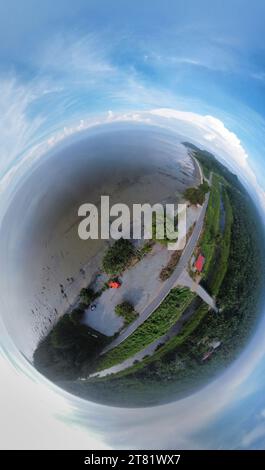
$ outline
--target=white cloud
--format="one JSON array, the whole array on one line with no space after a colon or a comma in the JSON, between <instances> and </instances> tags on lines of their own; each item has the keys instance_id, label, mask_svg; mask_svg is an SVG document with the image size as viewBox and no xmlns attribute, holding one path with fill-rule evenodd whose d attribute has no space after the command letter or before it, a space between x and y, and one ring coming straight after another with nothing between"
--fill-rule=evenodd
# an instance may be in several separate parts
<instances>
[{"instance_id":1,"label":"white cloud","mask_svg":"<svg viewBox=\"0 0 265 470\"><path fill-rule=\"evenodd\" d=\"M63 420L58 418L63 416L66 419L71 417L71 407L66 397L56 391L55 387L44 383L46 379L39 379L27 363L23 370L19 371L12 368L0 354L0 367L2 380L5 386L0 388L1 419L0 438L0 446L2 450L13 449L29 449L33 450L44 449L97 449L108 447L103 445L100 436L95 434L95 429L91 426L90 430L82 428L76 425L66 424ZM33 373L34 380L30 380Z\"/></svg>"},{"instance_id":2,"label":"white cloud","mask_svg":"<svg viewBox=\"0 0 265 470\"><path fill-rule=\"evenodd\" d=\"M258 440L262 438L264 438L265 440L265 424L262 423L257 426L243 436L241 444L243 448L244 447L248 448L252 445Z\"/></svg>"},{"instance_id":3,"label":"white cloud","mask_svg":"<svg viewBox=\"0 0 265 470\"><path fill-rule=\"evenodd\" d=\"M109 60L105 45L104 49L95 35L89 35L79 38L69 35L58 34L53 37L51 42L43 48L36 60L39 68L44 74L57 75L57 78L63 77L64 83L69 77L73 83L74 79L79 82L89 80L96 83L98 79L107 77L116 72L116 69Z\"/></svg>"},{"instance_id":4,"label":"white cloud","mask_svg":"<svg viewBox=\"0 0 265 470\"><path fill-rule=\"evenodd\" d=\"M40 115L31 119L27 114L31 105L35 99L36 95L39 91L35 86L28 87L18 82L13 78L4 78L0 80L0 87L1 91L0 98L0 111L2 118L0 122L1 148L0 165L0 174L11 165L14 160L23 152L38 129L43 121L43 119Z\"/></svg>"},{"instance_id":5,"label":"white cloud","mask_svg":"<svg viewBox=\"0 0 265 470\"><path fill-rule=\"evenodd\" d=\"M210 115L200 115L195 113L180 111L172 109L163 108L161 109L156 109L151 111L151 114L163 117L170 119L174 119L188 123L200 129L202 138L215 144L217 150L221 150L228 154L230 153L231 158L235 160L240 167L247 168L247 162L248 156L243 148L239 139L235 134L227 129L222 121Z\"/></svg>"},{"instance_id":6,"label":"white cloud","mask_svg":"<svg viewBox=\"0 0 265 470\"><path fill-rule=\"evenodd\" d=\"M185 123L190 125L191 138L195 139L202 145L211 150L224 159L235 171L239 173L242 179L252 187L255 191L264 210L265 208L265 191L259 184L256 176L249 163L249 157L242 145L240 140L235 133L226 128L223 122L219 119L210 115L201 115L194 113L175 110L175 109L162 108L150 111L151 114L171 121L171 125L175 120L176 129L181 128L181 123Z\"/></svg>"},{"instance_id":7,"label":"white cloud","mask_svg":"<svg viewBox=\"0 0 265 470\"><path fill-rule=\"evenodd\" d=\"M180 73L185 65L194 67L198 67L206 69L209 71L217 71L233 73L242 73L241 69L237 67L238 61L238 57L233 46L232 48L230 43L228 44L223 41L217 40L210 41L200 36L193 43L192 48L190 47L189 40L183 41L183 35L175 38L175 44L169 44L167 49L161 49L161 44L147 44L143 49L143 57L144 61L149 63L156 67L174 67L176 71Z\"/></svg>"}]
</instances>

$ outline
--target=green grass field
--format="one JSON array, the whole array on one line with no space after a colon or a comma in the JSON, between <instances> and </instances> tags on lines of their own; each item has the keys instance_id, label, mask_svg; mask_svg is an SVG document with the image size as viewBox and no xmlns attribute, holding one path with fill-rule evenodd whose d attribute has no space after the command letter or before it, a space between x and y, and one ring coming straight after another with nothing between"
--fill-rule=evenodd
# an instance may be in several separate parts
<instances>
[{"instance_id":1,"label":"green grass field","mask_svg":"<svg viewBox=\"0 0 265 470\"><path fill-rule=\"evenodd\" d=\"M218 177L214 174L213 174L211 190L209 201L205 218L204 228L201 239L199 242L200 247L202 252L205 257L205 263L203 272L204 276L207 274L214 254L217 238L219 231L220 209L220 186Z\"/></svg>"},{"instance_id":2,"label":"green grass field","mask_svg":"<svg viewBox=\"0 0 265 470\"><path fill-rule=\"evenodd\" d=\"M233 214L231 205L226 191L223 187L222 193L222 197L224 205L225 213L225 224L224 231L221 238L220 242L216 246L215 252L211 268L212 273L211 274L208 284L211 294L217 296L228 268L229 256L231 241L231 231L233 220Z\"/></svg>"},{"instance_id":3,"label":"green grass field","mask_svg":"<svg viewBox=\"0 0 265 470\"><path fill-rule=\"evenodd\" d=\"M132 356L163 335L170 329L181 316L188 305L194 299L194 294L186 288L174 288L171 291L162 303L143 324L138 327L137 330L122 343L118 346L101 357L97 365L97 371L102 370L113 366L122 362Z\"/></svg>"}]
</instances>

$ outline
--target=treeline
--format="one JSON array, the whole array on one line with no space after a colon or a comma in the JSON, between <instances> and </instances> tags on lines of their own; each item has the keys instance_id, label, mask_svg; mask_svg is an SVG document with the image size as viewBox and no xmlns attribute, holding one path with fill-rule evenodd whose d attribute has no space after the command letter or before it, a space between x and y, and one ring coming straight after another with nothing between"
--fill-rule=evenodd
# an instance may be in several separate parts
<instances>
[{"instance_id":1,"label":"treeline","mask_svg":"<svg viewBox=\"0 0 265 470\"><path fill-rule=\"evenodd\" d=\"M253 325L254 321L253 314L255 314L257 304L259 297L259 290L263 284L264 270L263 253L264 249L264 245L262 229L256 209L249 197L228 187L227 192L233 208L233 220L231 236L231 247L227 272L219 294L219 301L223 309L224 314L227 318L232 314L237 317L240 325L245 324L246 336L249 332L249 326ZM242 333L242 326L240 328Z\"/></svg>"}]
</instances>

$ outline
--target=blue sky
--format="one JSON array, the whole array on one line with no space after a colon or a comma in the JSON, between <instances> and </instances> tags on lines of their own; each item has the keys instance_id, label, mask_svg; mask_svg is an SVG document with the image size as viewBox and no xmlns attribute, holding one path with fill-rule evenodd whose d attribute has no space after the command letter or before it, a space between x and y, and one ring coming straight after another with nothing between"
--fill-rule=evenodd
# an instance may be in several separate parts
<instances>
[{"instance_id":1,"label":"blue sky","mask_svg":"<svg viewBox=\"0 0 265 470\"><path fill-rule=\"evenodd\" d=\"M265 205L265 171L264 167L265 131L265 53L264 33L265 2L261 0L162 0L82 0L68 1L62 0L39 2L32 0L0 2L0 133L1 137L0 180L1 200L5 201L6 190L16 170L30 166L31 151L41 154L50 142L77 130L81 122L112 120L113 115L123 119L126 114L138 119L166 120L168 125L189 126L195 138L203 128L204 142L214 149L224 146L224 158L231 156L231 161L256 195L256 200ZM224 383L227 389L220 399L220 406L209 406L210 411L203 414L195 396L193 406L197 412L195 425L186 423L181 438L176 444L188 447L265 447L265 405L263 401L264 379L264 359L260 338L250 345L236 372L227 374ZM64 405L59 404L57 391L53 389L50 393L54 401L48 426L54 426L53 440L63 428L70 439L71 435L85 446L88 432L92 440L91 429L84 429L89 416L79 402L74 403L62 396ZM116 446L123 441L122 430L126 422L128 426L127 439L137 446L135 418L129 414L125 418L120 411L114 419L108 410L109 421L113 426L113 435L107 439L99 425L100 437L95 437L97 444ZM172 423L169 418L172 408L165 413L169 421L164 420L161 441L164 446L172 444ZM38 409L38 402L34 403L34 384L23 378L25 396L30 393L33 408ZM17 382L3 360L1 364L11 388ZM99 420L103 410L93 405L90 415L93 424ZM217 394L215 384L200 398L205 403ZM148 411L140 426L150 429L151 417ZM191 406L187 403L176 407L175 413L183 414ZM48 404L41 407L40 419L46 427L45 415L48 411ZM45 381L38 386L44 398L47 385ZM34 438L29 426L24 444ZM8 396L2 391L1 403L8 401ZM179 111L169 117L168 108ZM22 416L22 403L15 411ZM233 431L227 440L227 427ZM76 432L73 422L81 425ZM152 109L165 109L152 114Z\"/></svg>"},{"instance_id":2,"label":"blue sky","mask_svg":"<svg viewBox=\"0 0 265 470\"><path fill-rule=\"evenodd\" d=\"M237 0L219 2L186 0L170 1L88 1L79 0L75 2L49 1L37 6L36 2L28 0L21 2L13 0L6 5L2 2L0 9L1 17L0 44L0 73L4 76L8 73L15 76L24 86L37 85L46 80L46 85L54 89L62 88L61 93L53 93L40 104L44 113L44 106L62 104L62 97L74 104L73 109L68 108L69 116L77 110L91 113L112 109L176 106L180 109L202 113L209 113L218 117L243 140L249 151L255 153L255 165L264 178L263 165L258 155L257 142L250 127L260 127L260 134L264 131L263 115L265 111L264 88L265 87L263 25L265 6L263 1L255 0L249 10L249 2ZM69 53L76 56L75 62L69 61ZM32 103L30 113L34 112Z\"/></svg>"}]
</instances>

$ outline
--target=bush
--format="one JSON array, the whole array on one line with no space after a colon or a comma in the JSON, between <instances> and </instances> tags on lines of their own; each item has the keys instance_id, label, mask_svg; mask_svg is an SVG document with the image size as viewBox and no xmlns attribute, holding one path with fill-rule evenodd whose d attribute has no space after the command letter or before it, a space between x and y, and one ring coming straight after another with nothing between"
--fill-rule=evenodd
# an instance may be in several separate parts
<instances>
[{"instance_id":1,"label":"bush","mask_svg":"<svg viewBox=\"0 0 265 470\"><path fill-rule=\"evenodd\" d=\"M80 304L78 308L74 309L71 313L70 318L73 323L74 324L76 325L80 323L84 315L84 312L86 308L86 305Z\"/></svg>"},{"instance_id":2,"label":"bush","mask_svg":"<svg viewBox=\"0 0 265 470\"><path fill-rule=\"evenodd\" d=\"M129 324L134 321L137 317L138 315L133 306L130 302L125 301L120 304L116 305L115 309L115 313L119 316L123 317L125 321L125 326Z\"/></svg>"},{"instance_id":3,"label":"bush","mask_svg":"<svg viewBox=\"0 0 265 470\"><path fill-rule=\"evenodd\" d=\"M144 244L143 247L138 250L137 251L136 255L139 260L140 260L146 256L146 255L152 251L153 245L154 244L153 240L150 240Z\"/></svg>"},{"instance_id":4,"label":"bush","mask_svg":"<svg viewBox=\"0 0 265 470\"><path fill-rule=\"evenodd\" d=\"M92 301L96 298L96 294L93 289L89 288L82 288L80 292L80 298L83 304L84 304L87 306L89 306Z\"/></svg>"},{"instance_id":5,"label":"bush","mask_svg":"<svg viewBox=\"0 0 265 470\"><path fill-rule=\"evenodd\" d=\"M209 191L209 187L206 181L204 181L198 188L192 187L194 188L188 188L184 193L184 197L192 204L198 204L202 205L205 199L205 194Z\"/></svg>"}]
</instances>

